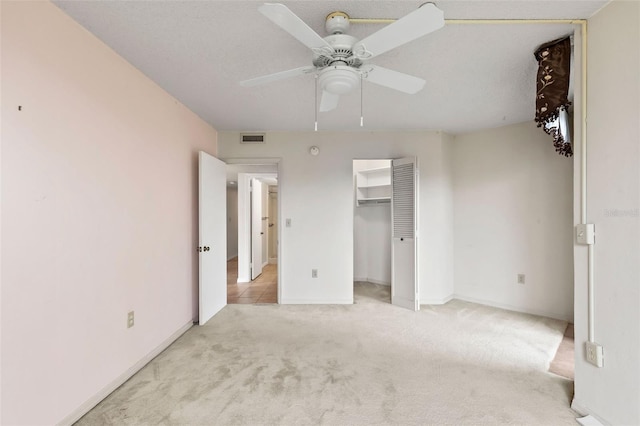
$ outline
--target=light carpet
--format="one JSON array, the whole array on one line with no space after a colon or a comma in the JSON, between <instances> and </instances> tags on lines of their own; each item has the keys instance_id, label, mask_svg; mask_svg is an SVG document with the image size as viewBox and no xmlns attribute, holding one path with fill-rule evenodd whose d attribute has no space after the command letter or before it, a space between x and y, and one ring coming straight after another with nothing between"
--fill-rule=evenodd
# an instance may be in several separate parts
<instances>
[{"instance_id":1,"label":"light carpet","mask_svg":"<svg viewBox=\"0 0 640 426\"><path fill-rule=\"evenodd\" d=\"M486 424L575 425L576 414L569 408L572 381L546 372L563 335L565 322L455 300L440 306L424 306L416 313L389 304L388 287L357 283L355 305L228 305L204 326L193 328L79 421L78 425L119 424L251 425L274 424L282 425L465 424Z\"/></svg>"}]
</instances>

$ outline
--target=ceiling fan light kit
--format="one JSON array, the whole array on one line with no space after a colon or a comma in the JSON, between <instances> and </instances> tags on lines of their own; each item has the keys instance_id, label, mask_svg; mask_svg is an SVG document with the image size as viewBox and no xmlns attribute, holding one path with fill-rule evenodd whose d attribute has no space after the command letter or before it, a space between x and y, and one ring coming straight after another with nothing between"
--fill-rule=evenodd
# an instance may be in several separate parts
<instances>
[{"instance_id":1,"label":"ceiling fan light kit","mask_svg":"<svg viewBox=\"0 0 640 426\"><path fill-rule=\"evenodd\" d=\"M360 74L349 66L341 65L335 65L319 71L319 84L323 91L338 95L343 95L348 93L355 89L358 85L360 80Z\"/></svg>"},{"instance_id":2,"label":"ceiling fan light kit","mask_svg":"<svg viewBox=\"0 0 640 426\"><path fill-rule=\"evenodd\" d=\"M325 29L330 35L323 38L319 35L283 4L275 3L265 3L258 9L261 13L310 49L313 54L312 65L297 68L243 81L239 84L247 87L258 85L306 74L315 74L316 81L323 92L319 107L315 111L326 112L337 108L340 96L347 94L362 86L363 80L409 94L414 94L421 90L426 83L423 79L367 63L370 59L423 36L443 27L445 22L443 12L432 3L425 3L414 11L361 40L344 33L349 30L350 18L345 12L338 11L328 14L325 21ZM361 126L364 121L361 114ZM317 118L315 126L317 131Z\"/></svg>"}]
</instances>

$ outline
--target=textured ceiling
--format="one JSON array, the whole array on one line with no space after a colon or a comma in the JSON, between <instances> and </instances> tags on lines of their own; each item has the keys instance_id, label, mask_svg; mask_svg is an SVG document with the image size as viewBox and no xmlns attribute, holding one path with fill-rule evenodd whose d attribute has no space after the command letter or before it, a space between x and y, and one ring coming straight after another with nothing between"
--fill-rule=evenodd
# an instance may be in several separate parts
<instances>
[{"instance_id":1,"label":"textured ceiling","mask_svg":"<svg viewBox=\"0 0 640 426\"><path fill-rule=\"evenodd\" d=\"M314 77L308 75L251 88L240 87L238 81L311 64L311 52L256 10L264 2L244 1L155 1L54 1L60 8L218 130L312 130L314 123ZM536 63L532 52L542 43L572 33L574 26L567 24L504 24L494 25L448 24L442 29L375 58L371 63L420 77L427 81L425 88L415 96L367 83L363 87L365 130L427 129L458 133L532 120L534 113ZM606 4L606 0L502 1L474 1L444 0L435 2L447 19L581 19L590 17ZM399 18L416 9L424 1L289 1L284 3L319 34L325 36L324 17L334 10L346 11L352 18ZM337 110L319 114L319 130L359 130L360 104L359 92L342 97ZM349 34L361 39L381 28L382 24L352 24Z\"/></svg>"}]
</instances>

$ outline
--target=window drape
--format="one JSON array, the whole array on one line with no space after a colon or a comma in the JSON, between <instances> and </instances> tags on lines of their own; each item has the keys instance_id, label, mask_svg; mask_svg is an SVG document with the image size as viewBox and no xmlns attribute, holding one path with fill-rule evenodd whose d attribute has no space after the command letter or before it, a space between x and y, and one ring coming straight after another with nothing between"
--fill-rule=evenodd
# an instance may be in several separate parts
<instances>
[{"instance_id":1,"label":"window drape","mask_svg":"<svg viewBox=\"0 0 640 426\"><path fill-rule=\"evenodd\" d=\"M568 108L571 104L568 99L570 79L571 55L571 45L570 36L562 39L552 41L544 44L537 49L534 54L538 62L536 105L536 114L535 119L537 126L542 128L546 133L552 136L555 149L560 154L569 157L573 155L571 143Z\"/></svg>"}]
</instances>

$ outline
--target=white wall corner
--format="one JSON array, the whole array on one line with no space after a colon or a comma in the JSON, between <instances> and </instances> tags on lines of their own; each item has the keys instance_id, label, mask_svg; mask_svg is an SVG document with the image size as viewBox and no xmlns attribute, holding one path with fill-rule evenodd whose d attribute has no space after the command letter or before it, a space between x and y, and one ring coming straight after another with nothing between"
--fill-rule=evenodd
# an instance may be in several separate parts
<instances>
[{"instance_id":1,"label":"white wall corner","mask_svg":"<svg viewBox=\"0 0 640 426\"><path fill-rule=\"evenodd\" d=\"M447 296L442 298L421 298L420 300L420 304L423 305L442 305L447 303L453 299L455 294L451 294Z\"/></svg>"},{"instance_id":2,"label":"white wall corner","mask_svg":"<svg viewBox=\"0 0 640 426\"><path fill-rule=\"evenodd\" d=\"M506 304L484 299L470 297L454 293L453 298L462 301L484 305L515 312L523 313L533 315L564 321L569 323L573 323L573 318L568 318L565 314L549 311L524 308L517 306Z\"/></svg>"},{"instance_id":3,"label":"white wall corner","mask_svg":"<svg viewBox=\"0 0 640 426\"><path fill-rule=\"evenodd\" d=\"M610 423L606 422L600 417L589 410L578 402L574 397L571 404L571 408L581 416L583 417L588 416L592 416L596 420L603 426L610 426ZM597 426L593 423L589 423L591 426Z\"/></svg>"},{"instance_id":4,"label":"white wall corner","mask_svg":"<svg viewBox=\"0 0 640 426\"><path fill-rule=\"evenodd\" d=\"M119 376L94 395L88 399L80 406L56 424L62 426L71 425L76 422L110 394L123 384L130 378L144 367L193 326L193 322L189 321L166 339L159 345Z\"/></svg>"}]
</instances>

